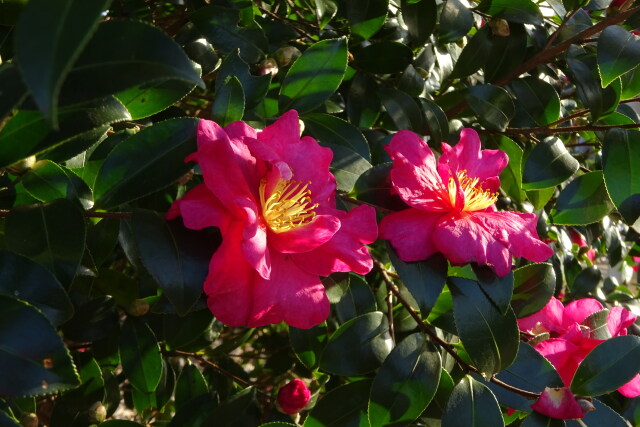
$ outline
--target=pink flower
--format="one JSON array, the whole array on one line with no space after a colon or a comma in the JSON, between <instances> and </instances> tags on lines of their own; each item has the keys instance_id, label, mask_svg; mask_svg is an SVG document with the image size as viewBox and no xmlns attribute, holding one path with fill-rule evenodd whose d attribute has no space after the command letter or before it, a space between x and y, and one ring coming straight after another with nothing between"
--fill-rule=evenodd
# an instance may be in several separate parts
<instances>
[{"instance_id":1,"label":"pink flower","mask_svg":"<svg viewBox=\"0 0 640 427\"><path fill-rule=\"evenodd\" d=\"M301 138L297 112L289 111L273 124L259 132L242 122L233 122L223 129L213 121L201 120L197 132L198 151L185 160L199 162L205 183L193 188L172 206L166 217L173 218L181 214L186 228L199 229L211 226L219 227L224 241L212 257L204 287L209 307L218 320L229 325L254 327L283 321L298 328L309 328L325 320L329 312L329 303L319 276L348 271L364 274L372 269L372 260L365 245L374 241L378 235L374 209L368 206L359 206L348 213L335 209L335 179L328 169L333 155L330 149L321 147L310 137Z\"/></svg>"},{"instance_id":2,"label":"pink flower","mask_svg":"<svg viewBox=\"0 0 640 427\"><path fill-rule=\"evenodd\" d=\"M294 379L278 391L277 401L279 406L284 413L291 414L297 413L306 407L311 397L311 393L309 389L303 381L299 379Z\"/></svg>"},{"instance_id":3,"label":"pink flower","mask_svg":"<svg viewBox=\"0 0 640 427\"><path fill-rule=\"evenodd\" d=\"M553 253L550 247L539 240L536 229L537 218L535 214L514 212L497 211L494 205L500 183L498 175L508 162L507 154L499 150L481 150L479 137L473 129L463 129L459 142L453 147L443 142L441 155L437 162L433 153L424 141L411 131L399 131L386 148L393 161L391 176L393 188L411 208L384 216L380 225L381 237L389 240L401 259L405 261L421 261L439 251L453 264L460 265L474 261L491 266L498 275L503 276L510 272L512 264L511 256L523 257L536 262L546 261Z\"/></svg>"},{"instance_id":4,"label":"pink flower","mask_svg":"<svg viewBox=\"0 0 640 427\"><path fill-rule=\"evenodd\" d=\"M568 228L568 232L571 242L575 244L580 248L588 246L586 240L583 235L578 232L572 228ZM592 262L594 261L596 254L595 250L593 248L589 248L585 253L585 256Z\"/></svg>"},{"instance_id":5,"label":"pink flower","mask_svg":"<svg viewBox=\"0 0 640 427\"><path fill-rule=\"evenodd\" d=\"M531 405L532 409L541 414L552 418L563 419L568 419L583 418L588 411L594 409L593 406L583 409L576 399L572 392L567 388L553 388L545 387L539 398L535 403Z\"/></svg>"},{"instance_id":6,"label":"pink flower","mask_svg":"<svg viewBox=\"0 0 640 427\"><path fill-rule=\"evenodd\" d=\"M520 330L535 335L549 333L549 338L536 344L534 348L549 360L559 373L565 385L569 386L579 365L589 352L605 340L590 337L591 331L588 326L582 324L588 316L605 308L596 299L582 299L574 301L565 306L553 296L543 309L533 315L517 320ZM636 316L629 311L622 307L612 307L607 316L607 332L612 337L627 334L627 328L636 321ZM631 381L620 388L619 392L628 397L635 397L640 395L640 375L636 375Z\"/></svg>"}]
</instances>

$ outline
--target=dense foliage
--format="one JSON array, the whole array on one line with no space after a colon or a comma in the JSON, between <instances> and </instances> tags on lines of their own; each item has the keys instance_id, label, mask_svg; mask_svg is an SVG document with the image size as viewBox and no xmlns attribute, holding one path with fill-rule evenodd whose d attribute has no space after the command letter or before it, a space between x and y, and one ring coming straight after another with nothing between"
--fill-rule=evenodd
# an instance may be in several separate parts
<instances>
[{"instance_id":1,"label":"dense foliage","mask_svg":"<svg viewBox=\"0 0 640 427\"><path fill-rule=\"evenodd\" d=\"M106 426L386 426L620 426L640 424L640 404L630 382L640 371L640 302L636 272L640 251L640 71L640 41L632 31L640 25L640 2L631 0L59 0L0 0L0 426ZM514 267L470 263L443 241L424 259L408 260L400 248L420 227L399 238L393 233L368 245L374 268L334 268L322 281L331 309L325 322L296 328L285 323L229 326L213 317L203 291L211 259L226 236L222 227L189 227L188 219L166 214L208 177L203 161L183 161L199 149L199 118L224 126L240 120L255 129L265 129L292 109L299 114L302 132L333 152L330 168L337 182L335 218L352 218L372 205L383 224L409 207L392 171L400 161L398 130L412 131L421 150L450 159L464 127L476 130L486 151L507 153L496 198L474 205L479 212L495 202L498 215L537 219L537 234L554 252L544 263L516 257ZM447 182L454 193L477 185L464 170ZM548 400L557 397L572 415L549 419ZM231 273L217 287L238 286ZM211 188L235 177L219 173ZM503 155L484 155L488 164Z\"/></svg>"}]
</instances>

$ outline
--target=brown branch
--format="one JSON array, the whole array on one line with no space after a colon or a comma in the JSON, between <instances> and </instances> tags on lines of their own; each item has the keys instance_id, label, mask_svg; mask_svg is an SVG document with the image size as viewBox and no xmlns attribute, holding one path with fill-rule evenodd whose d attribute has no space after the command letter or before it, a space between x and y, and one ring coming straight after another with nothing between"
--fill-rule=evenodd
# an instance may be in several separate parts
<instances>
[{"instance_id":1,"label":"brown branch","mask_svg":"<svg viewBox=\"0 0 640 427\"><path fill-rule=\"evenodd\" d=\"M85 217L92 218L99 218L120 219L130 219L132 214L131 212L98 212L84 211L83 214ZM7 217L11 211L6 209L0 209L0 218Z\"/></svg>"},{"instance_id":2,"label":"brown branch","mask_svg":"<svg viewBox=\"0 0 640 427\"><path fill-rule=\"evenodd\" d=\"M480 371L475 366L471 365L462 359L457 353L452 345L439 337L422 319L419 315L401 294L399 290L390 277L388 272L383 264L379 260L374 260L374 264L380 272L385 283L398 300L416 322L421 331L427 335L433 342L442 348L454 358L464 371L469 372L473 372L482 375ZM537 400L541 394L523 390L508 384L492 376L489 381L512 392L522 396L530 400Z\"/></svg>"},{"instance_id":3,"label":"brown branch","mask_svg":"<svg viewBox=\"0 0 640 427\"><path fill-rule=\"evenodd\" d=\"M561 23L551 36L549 38L547 42L543 48L543 51L549 48L557 38L562 30L566 25L569 20L580 10L582 9L578 8L568 13L562 21Z\"/></svg>"},{"instance_id":4,"label":"brown branch","mask_svg":"<svg viewBox=\"0 0 640 427\"><path fill-rule=\"evenodd\" d=\"M553 135L551 134L567 133L589 131L604 131L615 128L628 129L640 128L640 123L630 123L632 124L614 125L593 125L569 126L554 128L550 128L547 126L524 128L508 128L504 131L497 131L484 129L480 129L477 131L481 133L511 135L542 134Z\"/></svg>"},{"instance_id":5,"label":"brown branch","mask_svg":"<svg viewBox=\"0 0 640 427\"><path fill-rule=\"evenodd\" d=\"M393 294L392 290L388 287L386 298L387 310L387 314L389 326L389 332L392 340L395 345L396 342L395 335L395 331L393 319Z\"/></svg>"}]
</instances>

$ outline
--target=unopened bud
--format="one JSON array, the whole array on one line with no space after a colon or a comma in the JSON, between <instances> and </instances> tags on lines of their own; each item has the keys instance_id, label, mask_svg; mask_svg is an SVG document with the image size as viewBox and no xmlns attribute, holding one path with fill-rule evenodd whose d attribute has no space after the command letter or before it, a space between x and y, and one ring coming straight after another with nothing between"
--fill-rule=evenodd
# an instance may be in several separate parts
<instances>
[{"instance_id":1,"label":"unopened bud","mask_svg":"<svg viewBox=\"0 0 640 427\"><path fill-rule=\"evenodd\" d=\"M95 402L89 409L88 414L89 422L92 423L97 423L97 424L101 423L105 420L107 415L107 411L104 405L100 402Z\"/></svg>"},{"instance_id":2,"label":"unopened bud","mask_svg":"<svg viewBox=\"0 0 640 427\"><path fill-rule=\"evenodd\" d=\"M278 66L282 67L286 67L294 61L301 56L300 50L295 47L291 46L287 46L279 49L273 54L274 58L277 62Z\"/></svg>"},{"instance_id":3,"label":"unopened bud","mask_svg":"<svg viewBox=\"0 0 640 427\"><path fill-rule=\"evenodd\" d=\"M26 413L21 416L19 421L21 426L24 427L36 427L39 425L39 421L37 415L34 413Z\"/></svg>"},{"instance_id":4,"label":"unopened bud","mask_svg":"<svg viewBox=\"0 0 640 427\"><path fill-rule=\"evenodd\" d=\"M270 74L274 75L278 73L278 65L275 59L271 58L267 58L260 63L258 73L259 75L263 75Z\"/></svg>"},{"instance_id":5,"label":"unopened bud","mask_svg":"<svg viewBox=\"0 0 640 427\"><path fill-rule=\"evenodd\" d=\"M494 19L489 22L489 24L493 34L494 35L502 37L508 37L510 34L509 22L504 19L498 18L499 19Z\"/></svg>"},{"instance_id":6,"label":"unopened bud","mask_svg":"<svg viewBox=\"0 0 640 427\"><path fill-rule=\"evenodd\" d=\"M127 308L127 312L131 315L137 317L143 316L149 312L150 306L148 302L142 299L135 299Z\"/></svg>"},{"instance_id":7,"label":"unopened bud","mask_svg":"<svg viewBox=\"0 0 640 427\"><path fill-rule=\"evenodd\" d=\"M582 398L577 398L576 400L584 414L586 414L596 409L591 400L592 399Z\"/></svg>"},{"instance_id":8,"label":"unopened bud","mask_svg":"<svg viewBox=\"0 0 640 427\"><path fill-rule=\"evenodd\" d=\"M36 156L30 156L7 167L6 169L11 173L15 175L21 175L25 173L31 169L34 165L36 161Z\"/></svg>"}]
</instances>

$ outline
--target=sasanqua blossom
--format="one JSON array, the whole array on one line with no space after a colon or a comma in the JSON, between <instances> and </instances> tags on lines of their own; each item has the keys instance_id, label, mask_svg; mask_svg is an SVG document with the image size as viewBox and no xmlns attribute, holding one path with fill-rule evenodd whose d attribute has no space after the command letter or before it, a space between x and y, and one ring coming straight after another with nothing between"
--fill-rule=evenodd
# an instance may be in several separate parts
<instances>
[{"instance_id":1,"label":"sasanqua blossom","mask_svg":"<svg viewBox=\"0 0 640 427\"><path fill-rule=\"evenodd\" d=\"M537 262L546 261L553 253L551 248L539 240L536 229L537 218L535 214L496 210L495 204L500 183L498 176L508 162L507 154L499 150L481 150L480 138L473 129L463 129L459 141L454 147L442 142L442 154L437 162L433 153L426 143L414 133L407 131L399 131L386 148L393 161L391 176L393 188L408 205L409 209L392 213L384 217L380 225L381 237L389 241L403 261L416 261L424 259L439 251L453 264L458 265L474 262L491 266L498 275L503 276L511 272L512 256L521 257Z\"/></svg>"},{"instance_id":2,"label":"sasanqua blossom","mask_svg":"<svg viewBox=\"0 0 640 427\"><path fill-rule=\"evenodd\" d=\"M378 235L374 208L361 206L347 212L335 209L335 177L328 171L333 151L322 147L311 137L301 137L297 112L289 111L273 124L259 132L242 122L234 122L223 128L213 121L201 120L197 132L198 151L185 160L199 162L205 183L193 188L172 206L167 218L181 215L186 227L196 229L214 226L219 228L224 240L212 257L204 287L209 307L218 320L228 325L253 327L282 322L301 328L308 328L325 321L329 312L329 303L319 276L327 276L334 272L354 271L363 275L372 269L372 260L365 245L374 241Z\"/></svg>"}]
</instances>

